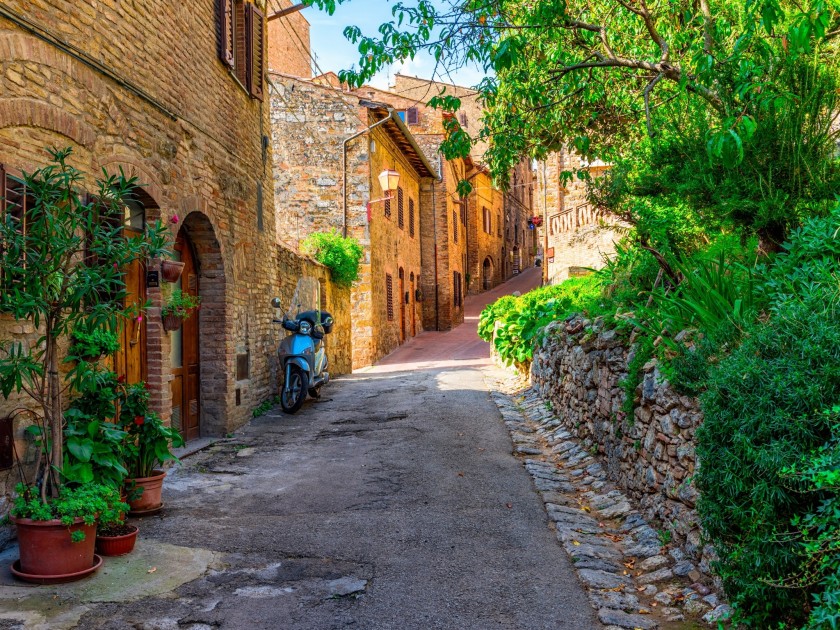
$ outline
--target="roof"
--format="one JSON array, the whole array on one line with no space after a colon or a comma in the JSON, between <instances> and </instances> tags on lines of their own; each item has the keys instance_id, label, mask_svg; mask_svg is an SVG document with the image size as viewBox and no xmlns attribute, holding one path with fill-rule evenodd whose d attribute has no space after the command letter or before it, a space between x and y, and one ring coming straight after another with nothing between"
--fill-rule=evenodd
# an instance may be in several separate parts
<instances>
[{"instance_id":1,"label":"roof","mask_svg":"<svg viewBox=\"0 0 840 630\"><path fill-rule=\"evenodd\" d=\"M386 104L360 99L360 105L369 109L379 121L390 117L389 122L382 124L390 136L412 166L421 177L430 177L438 179L438 175L419 146L405 123L401 120L396 111Z\"/></svg>"}]
</instances>

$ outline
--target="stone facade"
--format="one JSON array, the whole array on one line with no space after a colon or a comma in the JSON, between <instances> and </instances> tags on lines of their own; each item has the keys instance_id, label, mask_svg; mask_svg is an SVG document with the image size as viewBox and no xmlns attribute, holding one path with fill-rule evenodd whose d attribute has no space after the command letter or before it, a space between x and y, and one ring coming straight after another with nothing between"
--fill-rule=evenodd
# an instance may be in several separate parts
<instances>
[{"instance_id":1,"label":"stone facade","mask_svg":"<svg viewBox=\"0 0 840 630\"><path fill-rule=\"evenodd\" d=\"M388 113L386 106L363 99L357 95L332 86L329 81L304 81L289 76L274 74L275 93L272 97L272 129L274 142L277 239L295 249L310 233L334 229L356 238L364 248L359 280L352 289L353 369L368 366L423 329L422 314L418 291L423 285L421 247L426 197L421 195L421 186L430 186L436 174L404 124ZM378 180L380 171L390 168L399 171L401 193L386 202ZM370 218L366 204L371 201Z\"/></svg>"},{"instance_id":2,"label":"stone facade","mask_svg":"<svg viewBox=\"0 0 840 630\"><path fill-rule=\"evenodd\" d=\"M615 242L621 238L620 223L617 218L604 214L587 201L586 182L576 177L564 186L560 175L565 171L588 170L592 179L601 176L609 167L602 162L585 163L576 153L564 150L548 157L545 161L538 163L536 173L535 212L543 217L540 248L546 252L543 258L545 280L550 284L558 283L589 268L602 268L606 258L615 252Z\"/></svg>"},{"instance_id":3,"label":"stone facade","mask_svg":"<svg viewBox=\"0 0 840 630\"><path fill-rule=\"evenodd\" d=\"M267 32L268 39L267 60L269 70L280 73L303 78L312 78L312 55L310 47L310 24L301 11L293 13L268 21ZM279 0L279 2L272 2L271 6L278 11L290 8L297 3L290 0Z\"/></svg>"},{"instance_id":4,"label":"stone facade","mask_svg":"<svg viewBox=\"0 0 840 630\"><path fill-rule=\"evenodd\" d=\"M602 455L609 477L638 502L646 518L653 519L669 532L689 560L702 572L708 574L713 551L701 544L701 533L695 507L697 495L691 479L697 466L695 454L695 431L703 419L696 399L678 395L663 378L654 359L644 366L641 382L636 389L634 414L627 418L622 410L625 395L620 383L627 377L628 365L633 358L634 346L629 348L614 330L605 330L600 322L574 318L566 322L554 322L547 327L545 339L535 351L531 371L532 382L543 398L551 402L552 410L570 433L581 439L584 447L598 451Z\"/></svg>"},{"instance_id":5,"label":"stone facade","mask_svg":"<svg viewBox=\"0 0 840 630\"><path fill-rule=\"evenodd\" d=\"M248 421L253 409L271 395L273 384L270 363L277 337L268 300L278 287L270 154L262 132L269 127L268 104L253 97L220 59L215 2L163 9L153 0L138 0L129 7L118 1L12 0L3 4L12 17L0 19L0 162L7 168L31 171L47 163L47 147L73 147L72 163L93 178L105 171L137 176L145 207L146 223L179 215L181 232L196 259L195 286L203 301L199 314L199 394L193 402L199 411L201 435L223 435ZM166 288L148 287L147 296L152 303L144 322L145 351L143 368L153 408L167 421L172 416L172 336L162 330L160 309ZM34 332L29 324L0 317L0 338L32 339ZM0 414L8 414L18 400L0 401ZM20 437L22 420L14 428ZM9 489L0 487L0 497Z\"/></svg>"},{"instance_id":6,"label":"stone facade","mask_svg":"<svg viewBox=\"0 0 840 630\"><path fill-rule=\"evenodd\" d=\"M469 237L467 292L472 295L491 289L509 277L505 273L505 255L504 194L493 185L492 177L484 167L478 167L471 180L473 191L468 200Z\"/></svg>"}]
</instances>

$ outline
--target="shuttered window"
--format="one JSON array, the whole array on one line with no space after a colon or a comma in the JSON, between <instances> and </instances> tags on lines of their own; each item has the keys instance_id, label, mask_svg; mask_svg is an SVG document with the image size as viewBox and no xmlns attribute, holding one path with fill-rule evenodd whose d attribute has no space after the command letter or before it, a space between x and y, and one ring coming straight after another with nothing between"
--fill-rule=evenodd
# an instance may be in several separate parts
<instances>
[{"instance_id":1,"label":"shuttered window","mask_svg":"<svg viewBox=\"0 0 840 630\"><path fill-rule=\"evenodd\" d=\"M462 277L459 272L455 271L453 274L453 306L456 308L460 308L463 304L462 281Z\"/></svg>"},{"instance_id":2,"label":"shuttered window","mask_svg":"<svg viewBox=\"0 0 840 630\"><path fill-rule=\"evenodd\" d=\"M454 210L452 214L453 230L453 239L456 244L458 240L458 218L457 214Z\"/></svg>"},{"instance_id":3,"label":"shuttered window","mask_svg":"<svg viewBox=\"0 0 840 630\"><path fill-rule=\"evenodd\" d=\"M407 123L410 125L415 125L419 124L419 113L417 107L410 107L407 111Z\"/></svg>"},{"instance_id":4,"label":"shuttered window","mask_svg":"<svg viewBox=\"0 0 840 630\"><path fill-rule=\"evenodd\" d=\"M264 84L266 48L265 31L265 18L263 13L254 3L247 3L242 0L217 0L217 32L219 57L223 64L232 70L240 83L248 92L252 98L262 100L264 96Z\"/></svg>"},{"instance_id":5,"label":"shuttered window","mask_svg":"<svg viewBox=\"0 0 840 630\"><path fill-rule=\"evenodd\" d=\"M246 10L246 43L247 87L250 95L257 100L263 100L263 92L265 68L265 21L264 14L253 4L248 4Z\"/></svg>"},{"instance_id":6,"label":"shuttered window","mask_svg":"<svg viewBox=\"0 0 840 630\"><path fill-rule=\"evenodd\" d=\"M386 274L386 289L387 311L387 317L388 321L393 321L394 319L393 289L393 280L391 274Z\"/></svg>"},{"instance_id":7,"label":"shuttered window","mask_svg":"<svg viewBox=\"0 0 840 630\"><path fill-rule=\"evenodd\" d=\"M414 200L410 198L409 201L409 235L412 239L415 235L415 205Z\"/></svg>"},{"instance_id":8,"label":"shuttered window","mask_svg":"<svg viewBox=\"0 0 840 630\"><path fill-rule=\"evenodd\" d=\"M384 202L384 215L387 219L391 217L391 200L390 198L386 198Z\"/></svg>"},{"instance_id":9,"label":"shuttered window","mask_svg":"<svg viewBox=\"0 0 840 630\"><path fill-rule=\"evenodd\" d=\"M234 0L217 0L218 21L217 24L219 43L219 56L221 61L232 70L235 66L235 55L234 18Z\"/></svg>"},{"instance_id":10,"label":"shuttered window","mask_svg":"<svg viewBox=\"0 0 840 630\"><path fill-rule=\"evenodd\" d=\"M27 225L27 215L32 206L33 201L25 184L20 177L18 172L0 164L0 221L13 223L17 232L22 235L26 235ZM6 268L0 268L0 304L5 301L6 294L11 291L15 281L14 271ZM25 247L21 257L21 265L25 267L26 263ZM0 247L5 247L5 243L0 240Z\"/></svg>"},{"instance_id":11,"label":"shuttered window","mask_svg":"<svg viewBox=\"0 0 840 630\"><path fill-rule=\"evenodd\" d=\"M502 227L501 214L497 213L497 237L502 237Z\"/></svg>"},{"instance_id":12,"label":"shuttered window","mask_svg":"<svg viewBox=\"0 0 840 630\"><path fill-rule=\"evenodd\" d=\"M400 229L404 229L404 199L403 188L399 186L398 191L397 201L398 211L398 226Z\"/></svg>"}]
</instances>

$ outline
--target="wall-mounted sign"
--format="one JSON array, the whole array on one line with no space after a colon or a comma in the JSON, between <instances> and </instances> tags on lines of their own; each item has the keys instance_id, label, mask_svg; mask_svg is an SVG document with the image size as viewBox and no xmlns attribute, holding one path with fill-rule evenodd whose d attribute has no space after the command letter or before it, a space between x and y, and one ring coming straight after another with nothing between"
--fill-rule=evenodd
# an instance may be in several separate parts
<instances>
[{"instance_id":1,"label":"wall-mounted sign","mask_svg":"<svg viewBox=\"0 0 840 630\"><path fill-rule=\"evenodd\" d=\"M547 251L547 257L552 258L553 260L554 254L554 247L550 247Z\"/></svg>"},{"instance_id":2,"label":"wall-mounted sign","mask_svg":"<svg viewBox=\"0 0 840 630\"><path fill-rule=\"evenodd\" d=\"M148 270L146 274L146 279L147 287L160 287L159 270Z\"/></svg>"}]
</instances>

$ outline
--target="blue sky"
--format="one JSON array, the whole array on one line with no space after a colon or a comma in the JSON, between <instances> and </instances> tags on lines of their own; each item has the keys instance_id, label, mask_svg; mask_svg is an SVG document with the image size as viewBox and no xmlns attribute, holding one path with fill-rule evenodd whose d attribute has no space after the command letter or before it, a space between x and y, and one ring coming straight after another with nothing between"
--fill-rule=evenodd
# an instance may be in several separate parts
<instances>
[{"instance_id":1,"label":"blue sky","mask_svg":"<svg viewBox=\"0 0 840 630\"><path fill-rule=\"evenodd\" d=\"M347 41L343 35L344 27L351 25L359 26L365 35L376 34L379 25L392 19L391 9L394 4L389 0L352 0L339 6L333 16L313 8L304 9L303 14L311 24L311 46L319 67L325 72L348 69L358 61L358 53L354 45ZM398 73L430 79L434 68L434 60L430 55L419 56L403 64L395 65L387 72L381 73L370 82L377 88L387 88L394 73ZM473 86L483 78L483 73L477 68L464 68L448 77L437 77L441 80L448 81L467 86Z\"/></svg>"}]
</instances>

